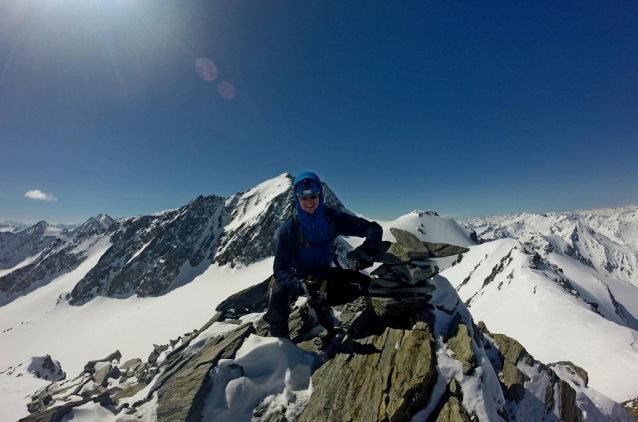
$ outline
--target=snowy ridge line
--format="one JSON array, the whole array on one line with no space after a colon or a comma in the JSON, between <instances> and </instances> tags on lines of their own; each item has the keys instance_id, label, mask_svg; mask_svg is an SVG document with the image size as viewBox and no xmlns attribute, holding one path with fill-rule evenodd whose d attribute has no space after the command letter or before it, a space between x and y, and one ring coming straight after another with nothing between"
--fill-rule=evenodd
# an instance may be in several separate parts
<instances>
[{"instance_id":1,"label":"snowy ridge line","mask_svg":"<svg viewBox=\"0 0 638 422\"><path fill-rule=\"evenodd\" d=\"M520 214L488 217L474 217L460 220L467 228L475 231L484 240L513 237L533 246L537 252L544 256L552 252L575 258L595 269L602 274L618 278L638 286L638 204L614 209L609 209L563 213L531 214L524 213Z\"/></svg>"},{"instance_id":2,"label":"snowy ridge line","mask_svg":"<svg viewBox=\"0 0 638 422\"><path fill-rule=\"evenodd\" d=\"M616 311L620 306L629 309L638 297L638 290L633 286L615 279L584 278L580 275L596 271L576 260L561 258L559 269L528 246L514 239L503 239L470 248L461 262L444 270L441 274L449 279L476 318L486 322L492 329L516 338L541 360L547 362L569 360L586 369L593 387L619 402L638 396L638 383L626 373L638 374L637 352L632 345L638 333ZM591 342L601 349L600 355L589 353ZM622 293L622 297L612 292Z\"/></svg>"}]
</instances>

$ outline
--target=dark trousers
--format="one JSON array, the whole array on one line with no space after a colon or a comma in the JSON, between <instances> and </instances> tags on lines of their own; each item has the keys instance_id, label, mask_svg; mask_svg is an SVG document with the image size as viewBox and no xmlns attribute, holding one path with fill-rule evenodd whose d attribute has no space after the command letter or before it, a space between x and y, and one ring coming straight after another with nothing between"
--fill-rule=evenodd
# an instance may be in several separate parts
<instances>
[{"instance_id":1,"label":"dark trousers","mask_svg":"<svg viewBox=\"0 0 638 422\"><path fill-rule=\"evenodd\" d=\"M366 293L368 285L370 281L370 277L357 271L353 270L338 268L330 268L327 279L328 281L325 290L327 294L327 304L330 306L336 306L351 302ZM282 287L279 283L273 281L270 287L270 297L268 309L263 319L270 324L272 330L273 326L277 326L283 330L287 330L288 320L291 306L298 298L298 292L291 292ZM311 285L311 289L319 290L321 283L319 282Z\"/></svg>"}]
</instances>

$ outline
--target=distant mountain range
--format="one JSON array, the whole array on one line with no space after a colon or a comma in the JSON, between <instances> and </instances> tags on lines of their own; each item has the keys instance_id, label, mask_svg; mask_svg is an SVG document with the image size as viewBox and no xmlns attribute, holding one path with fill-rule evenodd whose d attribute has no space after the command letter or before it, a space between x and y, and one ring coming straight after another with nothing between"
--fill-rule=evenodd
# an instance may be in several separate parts
<instances>
[{"instance_id":1,"label":"distant mountain range","mask_svg":"<svg viewBox=\"0 0 638 422\"><path fill-rule=\"evenodd\" d=\"M470 230L475 230L481 240L490 240L509 238L516 238L543 256L553 253L573 258L603 274L619 279L638 286L638 204L622 207L560 213L531 214L525 213L499 216L466 218L458 221Z\"/></svg>"},{"instance_id":2,"label":"distant mountain range","mask_svg":"<svg viewBox=\"0 0 638 422\"><path fill-rule=\"evenodd\" d=\"M195 316L209 312L230 294L270 277L277 229L290 214L293 204L293 176L287 173L229 197L199 196L179 209L114 220L103 213L74 228L59 229L42 221L25 229L0 231L0 343L13 345L0 355L0 367L19 363L17 356L40 356L52 348L51 327L64 327L64 335L72 343L81 337L94 346L90 353L56 344L54 358L73 373L74 365L111 353L117 347L107 340L127 332L127 341L150 346L158 341L156 325L175 326L184 332L203 322ZM384 230L384 240L395 241L389 229L394 227L413 232L421 241L469 247L470 251L456 257L437 259L442 277L452 285L476 321L484 321L491 332L502 333L519 341L534 357L547 364L569 360L589 373L589 387L581 385L582 403L611 399L620 402L638 397L638 205L624 207L567 213L523 214L453 220L429 211L414 211L393 221L379 221ZM338 252L342 264L348 266L345 254L362 242L356 238L339 239ZM326 185L326 202L332 207L349 212L333 192ZM204 297L183 296L182 292L202 289ZM89 321L101 330L81 331ZM144 316L135 312L136 307L146 308ZM206 310L193 305L204 300Z\"/></svg>"},{"instance_id":3,"label":"distant mountain range","mask_svg":"<svg viewBox=\"0 0 638 422\"><path fill-rule=\"evenodd\" d=\"M30 223L11 221L2 221L0 224L0 232L9 232L16 233L20 231L24 230L34 225L35 224ZM80 226L80 224L67 224L59 223L57 224L52 224L51 227L58 228L64 230L72 230Z\"/></svg>"}]
</instances>

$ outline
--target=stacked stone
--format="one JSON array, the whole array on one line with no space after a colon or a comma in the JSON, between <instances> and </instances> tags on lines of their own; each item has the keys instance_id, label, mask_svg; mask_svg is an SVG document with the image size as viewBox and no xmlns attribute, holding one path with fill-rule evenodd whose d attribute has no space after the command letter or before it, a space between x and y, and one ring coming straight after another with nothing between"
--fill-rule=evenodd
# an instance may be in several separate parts
<instances>
[{"instance_id":1,"label":"stacked stone","mask_svg":"<svg viewBox=\"0 0 638 422\"><path fill-rule=\"evenodd\" d=\"M380 252L374 260L383 264L370 273L373 277L372 284L386 288L400 288L425 285L426 281L436 275L440 269L430 257L434 256L427 246L413 234L407 231L395 228L389 229L396 239L396 243L382 242ZM355 249L350 256L356 256L359 249Z\"/></svg>"}]
</instances>

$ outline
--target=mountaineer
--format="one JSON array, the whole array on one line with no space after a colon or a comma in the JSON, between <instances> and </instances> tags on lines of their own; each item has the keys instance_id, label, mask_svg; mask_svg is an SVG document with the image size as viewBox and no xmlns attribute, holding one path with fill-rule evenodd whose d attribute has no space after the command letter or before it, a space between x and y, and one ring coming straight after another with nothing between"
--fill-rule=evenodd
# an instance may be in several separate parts
<instances>
[{"instance_id":1,"label":"mountaineer","mask_svg":"<svg viewBox=\"0 0 638 422\"><path fill-rule=\"evenodd\" d=\"M382 229L380 225L359 217L327 207L324 203L324 194L319 176L311 172L304 172L295 179L293 189L295 200L293 215L286 220L279 229L276 245L274 265L274 279L271 283L269 305L264 318L270 325L271 334L276 337L289 338L288 321L290 307L300 295L308 296L308 303L315 310L319 323L329 331L335 328L331 313L331 306L347 303L366 293L371 278L359 271L371 266L378 252L382 238ZM335 255L335 241L338 235L364 237L363 251L357 261L355 270L331 267L333 261L338 265Z\"/></svg>"}]
</instances>

